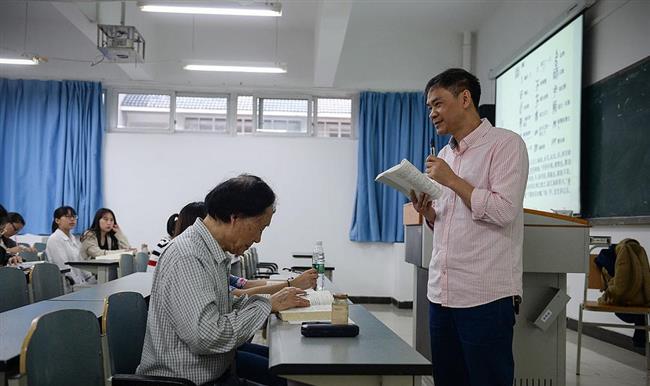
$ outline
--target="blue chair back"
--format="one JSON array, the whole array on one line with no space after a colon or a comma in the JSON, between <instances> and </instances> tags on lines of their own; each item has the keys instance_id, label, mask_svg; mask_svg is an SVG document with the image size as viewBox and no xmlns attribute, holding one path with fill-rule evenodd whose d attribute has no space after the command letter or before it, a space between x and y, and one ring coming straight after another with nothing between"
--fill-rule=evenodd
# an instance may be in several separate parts
<instances>
[{"instance_id":1,"label":"blue chair back","mask_svg":"<svg viewBox=\"0 0 650 386\"><path fill-rule=\"evenodd\" d=\"M120 256L119 269L119 277L123 277L130 274L134 273L134 256L130 254L123 254Z\"/></svg>"},{"instance_id":2,"label":"blue chair back","mask_svg":"<svg viewBox=\"0 0 650 386\"><path fill-rule=\"evenodd\" d=\"M56 264L48 263L41 263L34 266L30 275L30 280L33 292L33 301L36 302L50 299L55 297L64 295L64 290L61 273L59 268Z\"/></svg>"},{"instance_id":3,"label":"blue chair back","mask_svg":"<svg viewBox=\"0 0 650 386\"><path fill-rule=\"evenodd\" d=\"M140 362L146 329L148 311L146 302L140 293L134 292L120 292L111 295L105 299L102 323L102 331L106 336L108 347L111 374L134 374L136 369Z\"/></svg>"},{"instance_id":4,"label":"blue chair back","mask_svg":"<svg viewBox=\"0 0 650 386\"><path fill-rule=\"evenodd\" d=\"M149 256L147 253L143 252L138 252L135 257L135 272L146 272L149 260Z\"/></svg>"},{"instance_id":5,"label":"blue chair back","mask_svg":"<svg viewBox=\"0 0 650 386\"><path fill-rule=\"evenodd\" d=\"M57 385L80 386L105 386L100 333L97 317L91 311L75 309L65 309L42 315L34 320L23 342L20 358L20 370L21 376L27 376L27 386L53 386Z\"/></svg>"},{"instance_id":6,"label":"blue chair back","mask_svg":"<svg viewBox=\"0 0 650 386\"><path fill-rule=\"evenodd\" d=\"M26 277L24 272L19 269L11 267L0 267L0 312L2 312L17 308L29 304L29 297Z\"/></svg>"}]
</instances>

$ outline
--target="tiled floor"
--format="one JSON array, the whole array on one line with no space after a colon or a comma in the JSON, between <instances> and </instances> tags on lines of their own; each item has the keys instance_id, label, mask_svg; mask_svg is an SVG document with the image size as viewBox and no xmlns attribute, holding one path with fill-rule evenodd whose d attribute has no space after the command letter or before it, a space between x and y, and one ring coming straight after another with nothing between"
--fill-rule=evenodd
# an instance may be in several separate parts
<instances>
[{"instance_id":1,"label":"tiled floor","mask_svg":"<svg viewBox=\"0 0 650 386\"><path fill-rule=\"evenodd\" d=\"M571 330L567 330L567 357L566 386L650 386L650 379L645 369L645 357L629 351L589 337L583 337L581 376L575 374L576 366L577 334ZM390 305L364 305L368 310L390 328L407 343L412 344L412 321L411 310L402 310Z\"/></svg>"}]
</instances>

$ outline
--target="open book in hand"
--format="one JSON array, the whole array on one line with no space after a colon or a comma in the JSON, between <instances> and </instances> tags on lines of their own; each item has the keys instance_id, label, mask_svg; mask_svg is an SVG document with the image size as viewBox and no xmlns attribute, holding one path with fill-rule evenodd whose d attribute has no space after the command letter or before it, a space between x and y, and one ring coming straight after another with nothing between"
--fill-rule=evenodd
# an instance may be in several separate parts
<instances>
[{"instance_id":1,"label":"open book in hand","mask_svg":"<svg viewBox=\"0 0 650 386\"><path fill-rule=\"evenodd\" d=\"M413 190L416 194L427 193L432 200L438 199L442 193L442 188L440 184L434 181L427 176L406 159L403 159L400 163L379 174L375 179L376 182L381 182L401 192L408 198L410 198L410 191Z\"/></svg>"},{"instance_id":2,"label":"open book in hand","mask_svg":"<svg viewBox=\"0 0 650 386\"><path fill-rule=\"evenodd\" d=\"M306 307L298 307L278 312L281 320L293 322L301 321L327 321L331 320L331 307L333 300L332 294L328 290L316 291L310 289L306 291L307 293L303 296L310 301L310 306Z\"/></svg>"}]
</instances>

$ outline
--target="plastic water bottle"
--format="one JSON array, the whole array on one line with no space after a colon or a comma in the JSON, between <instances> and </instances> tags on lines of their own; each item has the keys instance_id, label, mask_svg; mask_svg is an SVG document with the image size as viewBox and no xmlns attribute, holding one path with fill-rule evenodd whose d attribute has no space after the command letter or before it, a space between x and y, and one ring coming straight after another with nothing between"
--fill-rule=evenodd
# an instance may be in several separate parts
<instances>
[{"instance_id":1,"label":"plastic water bottle","mask_svg":"<svg viewBox=\"0 0 650 386\"><path fill-rule=\"evenodd\" d=\"M317 270L318 274L317 286L316 290L323 290L324 284L325 262L325 256L322 241L317 241L314 247L312 258L312 266Z\"/></svg>"}]
</instances>

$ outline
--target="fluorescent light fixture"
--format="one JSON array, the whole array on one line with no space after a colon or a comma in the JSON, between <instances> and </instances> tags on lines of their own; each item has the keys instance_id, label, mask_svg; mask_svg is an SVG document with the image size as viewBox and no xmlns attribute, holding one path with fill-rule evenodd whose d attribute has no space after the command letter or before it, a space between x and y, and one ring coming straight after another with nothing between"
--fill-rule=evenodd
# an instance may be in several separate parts
<instances>
[{"instance_id":1,"label":"fluorescent light fixture","mask_svg":"<svg viewBox=\"0 0 650 386\"><path fill-rule=\"evenodd\" d=\"M36 58L29 58L31 59L23 58L0 58L0 64L19 65L38 65L40 61Z\"/></svg>"},{"instance_id":2,"label":"fluorescent light fixture","mask_svg":"<svg viewBox=\"0 0 650 386\"><path fill-rule=\"evenodd\" d=\"M286 67L282 66L255 66L233 65L217 65L195 64L189 64L184 66L184 70L199 71L228 72L260 73L287 73Z\"/></svg>"},{"instance_id":3,"label":"fluorescent light fixture","mask_svg":"<svg viewBox=\"0 0 650 386\"><path fill-rule=\"evenodd\" d=\"M192 5L174 4L139 4L141 11L146 12L174 13L187 14L225 15L228 16L254 16L277 17L282 15L281 5L278 3L272 3L267 6L263 6L257 5L253 7L241 6L242 7L224 6Z\"/></svg>"}]
</instances>

